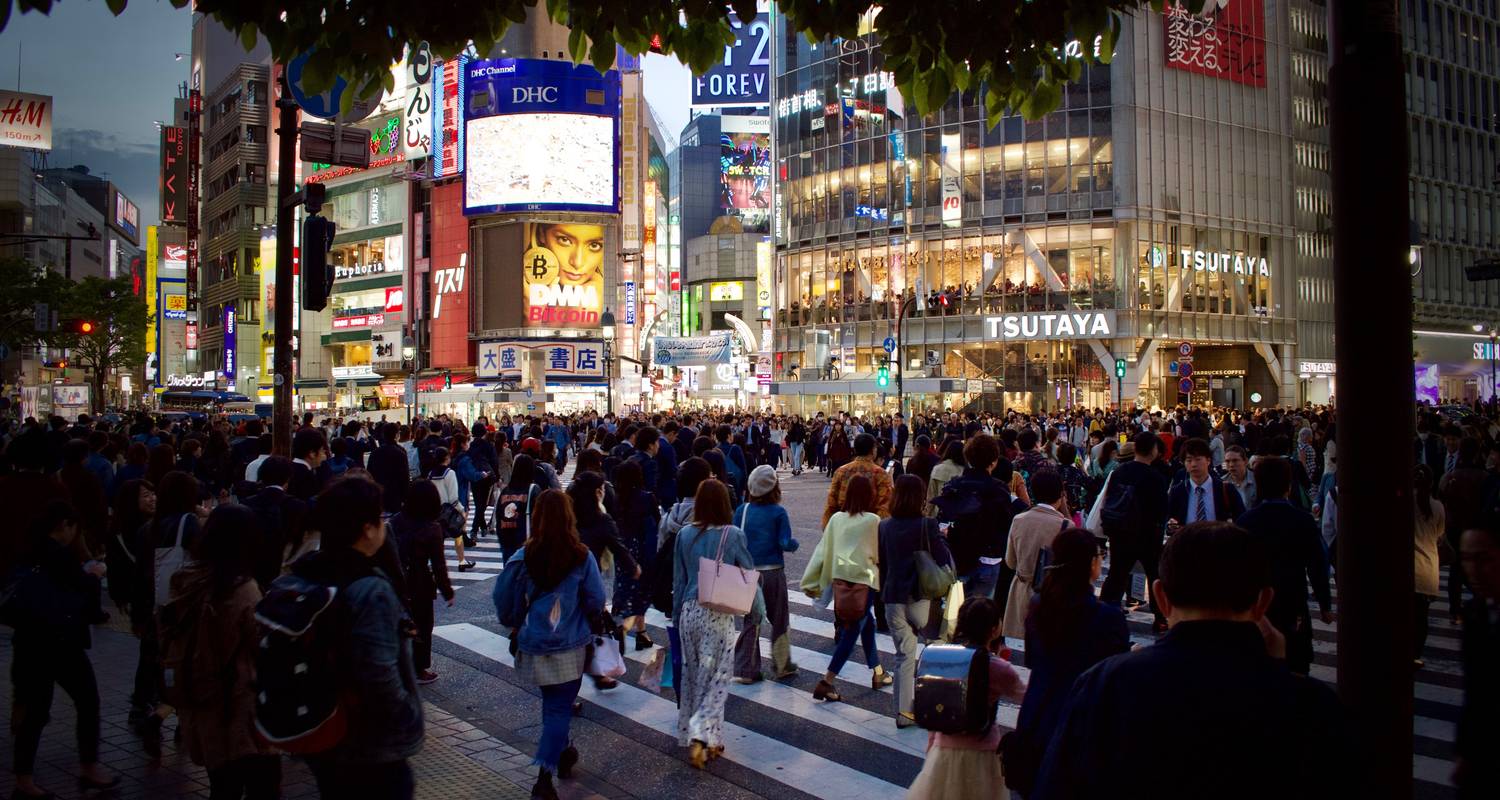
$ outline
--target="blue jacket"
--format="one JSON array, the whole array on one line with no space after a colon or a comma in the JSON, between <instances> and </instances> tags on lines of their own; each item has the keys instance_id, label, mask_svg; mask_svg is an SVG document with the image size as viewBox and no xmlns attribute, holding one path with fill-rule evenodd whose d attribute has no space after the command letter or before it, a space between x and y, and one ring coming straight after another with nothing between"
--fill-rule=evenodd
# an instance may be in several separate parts
<instances>
[{"instance_id":1,"label":"blue jacket","mask_svg":"<svg viewBox=\"0 0 1500 800\"><path fill-rule=\"evenodd\" d=\"M697 602L699 558L717 559L723 529L716 527L703 531L695 525L687 525L678 532L675 545L673 592L673 620L679 620L684 602ZM723 563L749 569L755 566L748 550L744 533L739 528L727 525L728 537L724 544ZM751 618L764 618L764 599L758 588L755 603L750 613Z\"/></svg>"},{"instance_id":2,"label":"blue jacket","mask_svg":"<svg viewBox=\"0 0 1500 800\"><path fill-rule=\"evenodd\" d=\"M747 541L747 548L756 568L784 566L783 552L796 552L800 543L793 538L788 513L782 505L742 503L734 513L733 519L741 528Z\"/></svg>"},{"instance_id":3,"label":"blue jacket","mask_svg":"<svg viewBox=\"0 0 1500 800\"><path fill-rule=\"evenodd\" d=\"M591 634L590 619L605 607L605 591L597 562L592 554L587 554L584 561L571 571L555 586L543 589L528 581L532 595L524 626L517 633L517 646L521 652L531 655L543 655L570 651L588 644ZM507 563L507 569L524 560L525 552L523 547L515 553ZM556 624L551 623L555 607L557 612ZM496 590L503 585L497 580Z\"/></svg>"},{"instance_id":4,"label":"blue jacket","mask_svg":"<svg viewBox=\"0 0 1500 800\"><path fill-rule=\"evenodd\" d=\"M671 508L677 501L677 470L678 460L676 451L672 443L662 439L656 456L657 480L655 491L656 498L660 506L664 510Z\"/></svg>"},{"instance_id":5,"label":"blue jacket","mask_svg":"<svg viewBox=\"0 0 1500 800\"><path fill-rule=\"evenodd\" d=\"M479 482L483 479L484 473L475 463L469 452L465 451L458 456L457 460L451 465L457 474L459 499L461 504L467 509L471 484Z\"/></svg>"},{"instance_id":6,"label":"blue jacket","mask_svg":"<svg viewBox=\"0 0 1500 800\"><path fill-rule=\"evenodd\" d=\"M660 477L659 465L656 459L639 450L635 450L626 459L636 463L642 471L643 479L642 485L646 491L650 492L654 495L657 489Z\"/></svg>"}]
</instances>

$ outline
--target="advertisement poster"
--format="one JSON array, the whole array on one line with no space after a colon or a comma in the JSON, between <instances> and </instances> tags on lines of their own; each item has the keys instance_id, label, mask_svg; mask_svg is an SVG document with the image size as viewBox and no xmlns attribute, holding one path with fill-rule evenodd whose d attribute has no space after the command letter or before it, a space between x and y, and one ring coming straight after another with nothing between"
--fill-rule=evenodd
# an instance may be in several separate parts
<instances>
[{"instance_id":1,"label":"advertisement poster","mask_svg":"<svg viewBox=\"0 0 1500 800\"><path fill-rule=\"evenodd\" d=\"M603 226L577 223L526 222L522 233L526 247L521 260L525 292L525 327L556 328L595 328L599 327L604 295L605 233Z\"/></svg>"},{"instance_id":2,"label":"advertisement poster","mask_svg":"<svg viewBox=\"0 0 1500 800\"><path fill-rule=\"evenodd\" d=\"M619 162L621 75L613 69L602 75L590 65L574 65L569 62L526 59L498 59L471 62L467 67L466 87L462 96L465 130L465 214L537 210L568 210L616 213L620 207Z\"/></svg>"},{"instance_id":3,"label":"advertisement poster","mask_svg":"<svg viewBox=\"0 0 1500 800\"><path fill-rule=\"evenodd\" d=\"M223 328L223 374L232 389L237 379L237 321L234 303L224 305Z\"/></svg>"},{"instance_id":4,"label":"advertisement poster","mask_svg":"<svg viewBox=\"0 0 1500 800\"><path fill-rule=\"evenodd\" d=\"M185 223L187 187L186 129L178 126L164 126L161 130L161 161L159 181L160 215L161 223Z\"/></svg>"},{"instance_id":5,"label":"advertisement poster","mask_svg":"<svg viewBox=\"0 0 1500 800\"><path fill-rule=\"evenodd\" d=\"M432 72L433 103L431 149L436 155L432 160L432 174L435 179L451 177L464 171L464 129L462 117L462 99L465 89L465 75L469 59L463 55L454 60L435 62Z\"/></svg>"},{"instance_id":6,"label":"advertisement poster","mask_svg":"<svg viewBox=\"0 0 1500 800\"><path fill-rule=\"evenodd\" d=\"M1218 0L1208 3L1203 14L1194 14L1180 2L1174 1L1164 12L1166 63L1168 67L1257 87L1266 87L1266 48L1263 0Z\"/></svg>"},{"instance_id":7,"label":"advertisement poster","mask_svg":"<svg viewBox=\"0 0 1500 800\"><path fill-rule=\"evenodd\" d=\"M769 117L737 117L727 116L722 118L720 141L720 208L722 214L739 218L745 233L768 233L771 204L771 154Z\"/></svg>"},{"instance_id":8,"label":"advertisement poster","mask_svg":"<svg viewBox=\"0 0 1500 800\"><path fill-rule=\"evenodd\" d=\"M703 74L692 78L691 106L700 108L751 107L769 106L770 90L770 56L772 43L770 9L771 3L761 0L757 4L757 16L748 24L742 23L737 15L731 14L728 20L735 33L735 42L724 49L724 58L721 63L716 63Z\"/></svg>"},{"instance_id":9,"label":"advertisement poster","mask_svg":"<svg viewBox=\"0 0 1500 800\"><path fill-rule=\"evenodd\" d=\"M1417 403L1432 406L1438 406L1441 402L1438 364L1416 364L1415 369L1415 391Z\"/></svg>"},{"instance_id":10,"label":"advertisement poster","mask_svg":"<svg viewBox=\"0 0 1500 800\"><path fill-rule=\"evenodd\" d=\"M658 337L654 339L655 350L654 363L659 366L683 367L688 366L704 366L718 364L730 364L732 355L731 336L728 330L703 336L689 337Z\"/></svg>"}]
</instances>

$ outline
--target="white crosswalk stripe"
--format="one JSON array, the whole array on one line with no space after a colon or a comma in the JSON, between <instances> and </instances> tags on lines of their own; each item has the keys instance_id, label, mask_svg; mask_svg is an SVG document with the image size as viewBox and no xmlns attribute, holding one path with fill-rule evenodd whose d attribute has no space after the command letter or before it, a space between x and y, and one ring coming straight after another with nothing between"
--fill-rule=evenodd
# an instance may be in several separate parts
<instances>
[{"instance_id":1,"label":"white crosswalk stripe","mask_svg":"<svg viewBox=\"0 0 1500 800\"><path fill-rule=\"evenodd\" d=\"M926 744L926 733L918 728L899 730L894 725L891 688L870 690L871 670L864 664L859 646L839 676L844 703L822 703L811 699L811 682L828 667L834 629L831 614L794 589L789 591L793 659L802 669L796 684L766 680L752 685L732 684L731 693L745 704L729 706L726 728L727 759L789 787L821 797L895 798L904 795L903 785L916 775ZM1413 760L1413 776L1423 784L1437 784L1418 794L1444 796L1448 791L1455 726L1463 694L1448 672L1418 671L1413 689L1418 705L1414 731L1418 744ZM669 691L665 697L639 688L634 682L654 651L626 650L633 667L617 688L603 693L585 681L582 699L641 726L676 737L676 714ZM459 624L438 627L435 637L508 666L512 665L503 636L496 625ZM1333 683L1333 643L1320 640L1312 677ZM1150 644L1150 614L1131 613L1132 639ZM1447 622L1434 620L1435 652L1457 645ZM827 741L831 733L860 740L847 746L864 752L856 758L830 743L821 749L807 742ZM666 643L666 618L654 609L648 612L647 623L656 642ZM879 634L876 641L883 665L893 667L895 647L889 635ZM1013 728L1019 708L1002 701L997 717L999 725ZM1024 663L1024 644L1012 639L1015 661ZM796 735L776 727L777 714L792 718L780 726L800 730ZM478 569L498 571L499 562L485 558ZM764 659L770 660L770 644L763 634L760 646ZM891 764L900 765L901 779L892 780ZM1018 662L1017 671L1026 678L1030 671ZM806 735L808 724L818 733Z\"/></svg>"}]
</instances>

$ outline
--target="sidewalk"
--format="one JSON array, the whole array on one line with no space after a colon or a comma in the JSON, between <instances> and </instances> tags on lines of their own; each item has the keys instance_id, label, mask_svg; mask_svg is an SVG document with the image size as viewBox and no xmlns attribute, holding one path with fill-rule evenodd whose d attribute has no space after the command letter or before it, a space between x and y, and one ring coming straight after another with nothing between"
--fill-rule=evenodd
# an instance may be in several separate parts
<instances>
[{"instance_id":1,"label":"sidewalk","mask_svg":"<svg viewBox=\"0 0 1500 800\"><path fill-rule=\"evenodd\" d=\"M51 716L38 756L37 783L60 798L99 796L114 798L208 798L209 792L206 771L178 753L172 743L173 722L167 722L160 762L149 761L127 723L128 703L137 651L136 640L117 622L93 630L94 643L90 655L98 680L102 710L100 761L122 777L119 788L106 793L81 793L76 784L77 758L74 742L74 710L66 693L56 689ZM422 752L412 759L416 782L416 797L422 800L456 800L469 797L501 800L528 798L535 770L529 767L531 757L429 703L424 704L428 734ZM303 762L284 757L282 791L287 800L319 797L311 774ZM10 629L0 629L0 674L7 676L5 691L0 694L0 715L9 722L12 696L8 681L11 656ZM12 738L7 727L3 772L0 776L0 797L9 797L14 789ZM566 797L583 798L589 792L564 792Z\"/></svg>"}]
</instances>

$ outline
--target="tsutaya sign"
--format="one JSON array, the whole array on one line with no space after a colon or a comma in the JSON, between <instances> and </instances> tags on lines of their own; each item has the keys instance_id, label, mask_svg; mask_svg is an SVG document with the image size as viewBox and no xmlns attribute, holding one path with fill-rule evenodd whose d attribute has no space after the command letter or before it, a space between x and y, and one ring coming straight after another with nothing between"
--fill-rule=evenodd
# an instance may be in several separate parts
<instances>
[{"instance_id":1,"label":"tsutaya sign","mask_svg":"<svg viewBox=\"0 0 1500 800\"><path fill-rule=\"evenodd\" d=\"M1270 277L1267 259L1263 257L1248 256L1241 253L1204 251L1187 248L1180 248L1182 270L1186 270L1231 273L1239 275Z\"/></svg>"},{"instance_id":2,"label":"tsutaya sign","mask_svg":"<svg viewBox=\"0 0 1500 800\"><path fill-rule=\"evenodd\" d=\"M1080 312L1045 312L1010 314L985 318L986 338L1013 340L1111 338L1116 334L1116 316L1114 311L1084 311Z\"/></svg>"}]
</instances>

